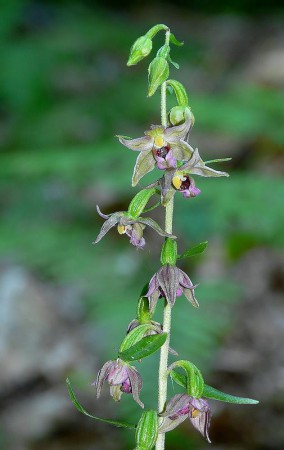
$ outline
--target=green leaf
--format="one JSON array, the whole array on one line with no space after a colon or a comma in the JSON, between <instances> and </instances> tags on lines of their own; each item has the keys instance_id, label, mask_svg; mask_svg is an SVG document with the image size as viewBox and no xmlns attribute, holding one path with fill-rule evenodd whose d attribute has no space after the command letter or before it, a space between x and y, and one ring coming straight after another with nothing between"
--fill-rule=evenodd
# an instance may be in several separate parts
<instances>
[{"instance_id":1,"label":"green leaf","mask_svg":"<svg viewBox=\"0 0 284 450\"><path fill-rule=\"evenodd\" d=\"M202 375L200 371L194 364L189 361L184 360L180 360L175 362L169 366L168 370L168 374L170 374L172 370L178 367L182 368L186 374L185 380L186 378L185 385L187 394L196 398L200 398L202 396L204 387L204 381Z\"/></svg>"},{"instance_id":2,"label":"green leaf","mask_svg":"<svg viewBox=\"0 0 284 450\"><path fill-rule=\"evenodd\" d=\"M71 400L75 406L80 412L93 419L108 423L117 427L122 427L131 429L135 429L136 427L137 426L124 422L107 419L97 417L87 412L84 408L79 402L76 397L71 386L70 380L67 377L66 381L69 394Z\"/></svg>"},{"instance_id":3,"label":"green leaf","mask_svg":"<svg viewBox=\"0 0 284 450\"><path fill-rule=\"evenodd\" d=\"M147 336L142 339L137 343L131 347L124 351L119 353L119 358L125 361L132 361L141 359L146 357L152 354L158 350L165 342L167 337L166 333L159 334Z\"/></svg>"},{"instance_id":4,"label":"green leaf","mask_svg":"<svg viewBox=\"0 0 284 450\"><path fill-rule=\"evenodd\" d=\"M144 189L137 193L133 199L131 201L128 208L128 213L131 217L136 218L138 218L144 211L144 209L149 200L156 192L156 188L152 188L150 189Z\"/></svg>"},{"instance_id":5,"label":"green leaf","mask_svg":"<svg viewBox=\"0 0 284 450\"><path fill-rule=\"evenodd\" d=\"M184 42L180 41L178 41L173 33L170 33L170 42L177 46L183 46L184 44Z\"/></svg>"},{"instance_id":6,"label":"green leaf","mask_svg":"<svg viewBox=\"0 0 284 450\"><path fill-rule=\"evenodd\" d=\"M177 101L179 106L187 106L188 104L188 97L186 91L184 87L180 82L176 80L170 79L171 80L167 80L167 85L168 85L172 87L175 93Z\"/></svg>"},{"instance_id":7,"label":"green leaf","mask_svg":"<svg viewBox=\"0 0 284 450\"><path fill-rule=\"evenodd\" d=\"M185 375L174 371L173 369L170 373L170 375L171 379L177 383L177 384L186 389L187 385L187 379Z\"/></svg>"},{"instance_id":8,"label":"green leaf","mask_svg":"<svg viewBox=\"0 0 284 450\"><path fill-rule=\"evenodd\" d=\"M180 255L178 255L178 259L181 259L190 257L198 255L203 253L207 247L208 243L208 241L205 241L201 243L194 246L182 254Z\"/></svg>"},{"instance_id":9,"label":"green leaf","mask_svg":"<svg viewBox=\"0 0 284 450\"><path fill-rule=\"evenodd\" d=\"M151 324L147 323L145 324L140 325L127 334L120 346L119 353L123 352L127 350L134 345L140 341L151 328Z\"/></svg>"},{"instance_id":10,"label":"green leaf","mask_svg":"<svg viewBox=\"0 0 284 450\"><path fill-rule=\"evenodd\" d=\"M203 393L203 397L225 402L237 404L257 404L260 402L258 401L253 399L235 396L222 392L212 387L205 384L204 387Z\"/></svg>"}]
</instances>

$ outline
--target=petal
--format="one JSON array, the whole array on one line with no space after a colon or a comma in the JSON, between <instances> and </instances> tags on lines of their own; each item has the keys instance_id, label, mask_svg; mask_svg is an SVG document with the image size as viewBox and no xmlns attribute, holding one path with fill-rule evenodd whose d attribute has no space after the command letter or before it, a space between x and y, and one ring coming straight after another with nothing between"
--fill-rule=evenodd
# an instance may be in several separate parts
<instances>
[{"instance_id":1,"label":"petal","mask_svg":"<svg viewBox=\"0 0 284 450\"><path fill-rule=\"evenodd\" d=\"M110 214L108 215L102 213L98 205L96 205L96 208L98 213L102 218L107 219L111 216Z\"/></svg>"},{"instance_id":2,"label":"petal","mask_svg":"<svg viewBox=\"0 0 284 450\"><path fill-rule=\"evenodd\" d=\"M169 202L175 193L175 190L172 186L172 180L175 173L175 169L168 169L170 170L166 170L164 176L160 179L161 193L161 201L164 206Z\"/></svg>"},{"instance_id":3,"label":"petal","mask_svg":"<svg viewBox=\"0 0 284 450\"><path fill-rule=\"evenodd\" d=\"M132 186L136 186L140 179L149 172L153 170L155 166L156 162L156 161L151 150L145 152L141 152L137 158L136 163L134 169L132 180Z\"/></svg>"},{"instance_id":4,"label":"petal","mask_svg":"<svg viewBox=\"0 0 284 450\"><path fill-rule=\"evenodd\" d=\"M174 305L176 298L176 292L178 288L179 284L179 276L178 269L174 266L169 265L167 264L160 269L157 274L157 278L159 285L165 294L165 296L169 304L172 306Z\"/></svg>"},{"instance_id":5,"label":"petal","mask_svg":"<svg viewBox=\"0 0 284 450\"><path fill-rule=\"evenodd\" d=\"M140 323L137 319L133 319L129 324L127 328L126 334L127 334L134 329L140 325Z\"/></svg>"},{"instance_id":6,"label":"petal","mask_svg":"<svg viewBox=\"0 0 284 450\"><path fill-rule=\"evenodd\" d=\"M151 279L149 283L148 291L145 295L145 297L147 297L151 296L154 292L154 291L158 290L159 285L157 279L157 275L155 274Z\"/></svg>"},{"instance_id":7,"label":"petal","mask_svg":"<svg viewBox=\"0 0 284 450\"><path fill-rule=\"evenodd\" d=\"M209 167L205 166L206 165L200 166L199 165L190 170L190 173L205 177L220 177L222 176L229 177L229 174L225 172L215 170Z\"/></svg>"},{"instance_id":8,"label":"petal","mask_svg":"<svg viewBox=\"0 0 284 450\"><path fill-rule=\"evenodd\" d=\"M206 439L210 444L211 442L209 436L209 428L211 416L211 412L210 409L205 412L200 412L196 417L192 417L188 416L192 424Z\"/></svg>"},{"instance_id":9,"label":"petal","mask_svg":"<svg viewBox=\"0 0 284 450\"><path fill-rule=\"evenodd\" d=\"M122 144L128 148L135 151L144 151L151 150L153 147L153 139L149 136L144 136L140 138L134 139L127 139L121 136L117 136Z\"/></svg>"},{"instance_id":10,"label":"petal","mask_svg":"<svg viewBox=\"0 0 284 450\"><path fill-rule=\"evenodd\" d=\"M199 306L199 304L196 298L195 297L194 289L193 288L191 289L184 288L183 291L184 294L187 299L193 306L198 308Z\"/></svg>"},{"instance_id":11,"label":"petal","mask_svg":"<svg viewBox=\"0 0 284 450\"><path fill-rule=\"evenodd\" d=\"M115 361L107 361L100 370L97 376L97 377L96 381L91 385L95 385L97 390L97 398L101 397L100 396L101 390L104 382L107 378L109 374L109 372L111 368L115 363Z\"/></svg>"},{"instance_id":12,"label":"petal","mask_svg":"<svg viewBox=\"0 0 284 450\"><path fill-rule=\"evenodd\" d=\"M132 366L128 366L128 375L130 380L133 398L141 407L142 408L144 408L144 404L141 401L139 397L139 392L141 391L143 383L142 384L142 379L140 375L137 370L133 367Z\"/></svg>"},{"instance_id":13,"label":"petal","mask_svg":"<svg viewBox=\"0 0 284 450\"><path fill-rule=\"evenodd\" d=\"M193 283L192 282L186 273L180 269L178 269L179 275L179 282L182 287L186 288L190 288L194 287Z\"/></svg>"},{"instance_id":14,"label":"petal","mask_svg":"<svg viewBox=\"0 0 284 450\"><path fill-rule=\"evenodd\" d=\"M194 149L186 142L182 140L176 142L171 145L171 149L174 157L178 160L189 160L192 156L194 152Z\"/></svg>"},{"instance_id":15,"label":"petal","mask_svg":"<svg viewBox=\"0 0 284 450\"><path fill-rule=\"evenodd\" d=\"M160 294L159 290L157 290L154 292L149 297L149 312L152 314L155 310L158 300L160 296Z\"/></svg>"},{"instance_id":16,"label":"petal","mask_svg":"<svg viewBox=\"0 0 284 450\"><path fill-rule=\"evenodd\" d=\"M151 125L150 130L146 131L145 134L147 136L151 136L153 138L161 136L163 137L165 129L165 127L161 125Z\"/></svg>"},{"instance_id":17,"label":"petal","mask_svg":"<svg viewBox=\"0 0 284 450\"><path fill-rule=\"evenodd\" d=\"M94 240L94 244L98 243L105 235L110 229L118 223L122 213L115 213L110 216L110 217L103 225L95 241Z\"/></svg>"},{"instance_id":18,"label":"petal","mask_svg":"<svg viewBox=\"0 0 284 450\"><path fill-rule=\"evenodd\" d=\"M177 237L162 230L162 229L153 219L149 218L143 218L139 217L138 222L146 225L150 227L156 231L159 235L164 236L170 237L173 239L175 239Z\"/></svg>"},{"instance_id":19,"label":"petal","mask_svg":"<svg viewBox=\"0 0 284 450\"><path fill-rule=\"evenodd\" d=\"M188 118L184 123L180 125L167 128L166 129L164 133L165 140L170 144L178 140L184 139L189 132L192 127L194 123L192 116L188 114Z\"/></svg>"},{"instance_id":20,"label":"petal","mask_svg":"<svg viewBox=\"0 0 284 450\"><path fill-rule=\"evenodd\" d=\"M112 367L110 367L109 373L107 379L108 383L111 385L120 385L128 379L128 366L119 359L115 361Z\"/></svg>"}]
</instances>

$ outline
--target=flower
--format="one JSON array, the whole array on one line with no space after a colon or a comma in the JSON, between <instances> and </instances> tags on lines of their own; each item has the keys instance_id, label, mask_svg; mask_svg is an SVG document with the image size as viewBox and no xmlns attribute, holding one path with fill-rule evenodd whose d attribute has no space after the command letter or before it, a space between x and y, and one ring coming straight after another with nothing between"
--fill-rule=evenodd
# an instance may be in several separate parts
<instances>
[{"instance_id":1,"label":"flower","mask_svg":"<svg viewBox=\"0 0 284 450\"><path fill-rule=\"evenodd\" d=\"M182 124L177 126L167 127L159 125L152 125L150 130L144 132L145 136L135 139L126 138L122 136L118 136L120 142L128 148L132 150L140 152L135 165L132 181L132 185L135 186L143 176L152 170L156 166L161 170L177 167L177 161L188 160L192 154L192 150L188 143L184 141L193 125L193 119L190 110L186 115L186 121Z\"/></svg>"},{"instance_id":2,"label":"flower","mask_svg":"<svg viewBox=\"0 0 284 450\"><path fill-rule=\"evenodd\" d=\"M200 194L201 190L196 187L193 179L189 174L193 174L205 177L214 177L229 176L227 172L218 171L207 166L200 156L197 147L194 151L192 148L191 158L176 169L172 168L166 171L161 179L156 182L146 187L148 188L153 187L159 184L161 189L162 204L166 204L172 197L176 191L182 192L184 198L194 197ZM217 160L211 162L217 162Z\"/></svg>"},{"instance_id":3,"label":"flower","mask_svg":"<svg viewBox=\"0 0 284 450\"><path fill-rule=\"evenodd\" d=\"M135 367L129 365L120 359L119 358L116 360L107 361L99 372L96 381L91 385L95 385L97 390L97 398L101 397L100 396L101 390L104 382L107 381L110 386L110 394L115 401L120 401L122 393L132 393L134 400L144 409L144 405L139 398L139 393L142 388L142 379Z\"/></svg>"},{"instance_id":4,"label":"flower","mask_svg":"<svg viewBox=\"0 0 284 450\"><path fill-rule=\"evenodd\" d=\"M158 416L165 418L159 429L159 432L164 433L173 429L181 423L188 417L193 426L206 438L209 443L211 442L209 438L209 428L211 416L211 411L208 402L201 398L197 398L184 394L177 394L167 402L165 411Z\"/></svg>"},{"instance_id":5,"label":"flower","mask_svg":"<svg viewBox=\"0 0 284 450\"><path fill-rule=\"evenodd\" d=\"M143 231L146 225L147 225L154 229L160 235L174 238L176 236L170 235L162 230L159 226L153 219L149 218L139 217L135 219L131 217L125 212L116 212L112 214L106 215L101 212L97 205L97 210L98 214L106 220L101 229L94 243L95 244L99 242L111 228L117 225L117 229L119 234L126 234L130 239L130 243L138 248L142 249L145 245L145 240L143 236Z\"/></svg>"},{"instance_id":6,"label":"flower","mask_svg":"<svg viewBox=\"0 0 284 450\"><path fill-rule=\"evenodd\" d=\"M195 297L194 292L195 287L185 272L173 265L166 264L160 268L156 274L150 279L148 291L145 296L149 298L150 310L151 312L155 307L160 297L165 297L168 303L172 306L175 304L176 297L181 296L183 293L193 306L198 307L199 305Z\"/></svg>"}]
</instances>

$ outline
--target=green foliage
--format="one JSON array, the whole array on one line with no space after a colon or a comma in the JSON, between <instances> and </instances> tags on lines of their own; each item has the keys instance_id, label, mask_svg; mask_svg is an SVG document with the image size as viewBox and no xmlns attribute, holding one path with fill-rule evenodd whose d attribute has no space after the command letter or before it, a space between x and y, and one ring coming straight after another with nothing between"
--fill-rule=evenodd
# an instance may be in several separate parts
<instances>
[{"instance_id":1,"label":"green foliage","mask_svg":"<svg viewBox=\"0 0 284 450\"><path fill-rule=\"evenodd\" d=\"M147 336L142 339L138 342L134 344L134 345L119 353L120 360L128 361L132 361L139 360L148 356L156 352L165 342L167 337L166 333L159 334Z\"/></svg>"}]
</instances>

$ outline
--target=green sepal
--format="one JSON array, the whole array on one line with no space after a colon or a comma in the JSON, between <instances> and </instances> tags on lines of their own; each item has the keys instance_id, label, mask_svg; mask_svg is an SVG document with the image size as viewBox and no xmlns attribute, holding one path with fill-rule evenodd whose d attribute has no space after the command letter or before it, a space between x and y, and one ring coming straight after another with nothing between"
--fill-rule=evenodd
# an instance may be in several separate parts
<instances>
[{"instance_id":1,"label":"green sepal","mask_svg":"<svg viewBox=\"0 0 284 450\"><path fill-rule=\"evenodd\" d=\"M162 24L157 24L148 31L145 35L146 36L151 39L161 30L168 31L168 27L166 25Z\"/></svg>"},{"instance_id":2,"label":"green sepal","mask_svg":"<svg viewBox=\"0 0 284 450\"><path fill-rule=\"evenodd\" d=\"M204 387L203 393L203 397L234 404L258 404L259 402L258 400L247 398L235 396L228 394L225 393L205 384Z\"/></svg>"},{"instance_id":3,"label":"green sepal","mask_svg":"<svg viewBox=\"0 0 284 450\"><path fill-rule=\"evenodd\" d=\"M122 342L119 349L119 353L122 353L130 348L137 343L142 340L146 332L147 333L151 328L151 324L147 323L138 326L128 333Z\"/></svg>"},{"instance_id":4,"label":"green sepal","mask_svg":"<svg viewBox=\"0 0 284 450\"><path fill-rule=\"evenodd\" d=\"M156 442L158 435L158 419L157 412L153 410L149 410L144 412L143 412L137 426L135 435L136 445L135 450L151 450L154 446Z\"/></svg>"},{"instance_id":5,"label":"green sepal","mask_svg":"<svg viewBox=\"0 0 284 450\"><path fill-rule=\"evenodd\" d=\"M177 245L176 241L170 238L165 238L164 244L163 244L161 252L161 256L160 260L162 265L170 264L171 265L176 265L177 255Z\"/></svg>"},{"instance_id":6,"label":"green sepal","mask_svg":"<svg viewBox=\"0 0 284 450\"><path fill-rule=\"evenodd\" d=\"M173 33L170 33L170 42L177 46L183 46L184 44L184 42L180 41L178 41Z\"/></svg>"},{"instance_id":7,"label":"green sepal","mask_svg":"<svg viewBox=\"0 0 284 450\"><path fill-rule=\"evenodd\" d=\"M172 370L177 367L180 367L185 370L186 375L185 376L185 384L184 386L186 390L188 395L192 396L195 398L199 398L202 396L204 388L204 381L201 373L199 369L192 363L188 361L184 360L179 361L175 362L168 368L168 373L171 374ZM171 375L174 380L174 375Z\"/></svg>"},{"instance_id":8,"label":"green sepal","mask_svg":"<svg viewBox=\"0 0 284 450\"><path fill-rule=\"evenodd\" d=\"M151 320L152 314L150 313L149 306L149 300L145 296L141 296L139 299L137 309L137 319L140 323L141 324L149 323ZM148 289L148 283L147 286L147 290L145 291L145 295L147 293Z\"/></svg>"},{"instance_id":9,"label":"green sepal","mask_svg":"<svg viewBox=\"0 0 284 450\"><path fill-rule=\"evenodd\" d=\"M198 255L203 253L207 247L208 243L208 241L205 241L192 247L180 255L178 255L177 259L181 259L190 257Z\"/></svg>"},{"instance_id":10,"label":"green sepal","mask_svg":"<svg viewBox=\"0 0 284 450\"><path fill-rule=\"evenodd\" d=\"M161 57L155 57L151 63L150 64L148 70L148 97L152 96L156 91L159 86L166 81L169 75L169 66L167 60Z\"/></svg>"},{"instance_id":11,"label":"green sepal","mask_svg":"<svg viewBox=\"0 0 284 450\"><path fill-rule=\"evenodd\" d=\"M136 219L137 218L142 214L146 205L151 197L152 196L156 193L156 188L152 188L148 189L144 189L137 193L133 199L131 201L128 208L128 213L131 217Z\"/></svg>"},{"instance_id":12,"label":"green sepal","mask_svg":"<svg viewBox=\"0 0 284 450\"><path fill-rule=\"evenodd\" d=\"M231 158L219 158L217 159L209 160L204 162L205 165L212 163L216 163L229 161L233 159Z\"/></svg>"},{"instance_id":13,"label":"green sepal","mask_svg":"<svg viewBox=\"0 0 284 450\"><path fill-rule=\"evenodd\" d=\"M170 79L171 80L167 80L167 85L168 85L172 87L175 93L178 105L181 106L188 106L188 99L186 91L183 85L179 81Z\"/></svg>"},{"instance_id":14,"label":"green sepal","mask_svg":"<svg viewBox=\"0 0 284 450\"><path fill-rule=\"evenodd\" d=\"M147 336L142 339L131 347L124 351L119 353L118 357L124 361L127 362L139 360L148 356L156 352L165 342L167 338L167 333L162 333L158 334ZM143 324L139 326L144 326ZM136 327L135 329L132 331L135 331Z\"/></svg>"},{"instance_id":15,"label":"green sepal","mask_svg":"<svg viewBox=\"0 0 284 450\"><path fill-rule=\"evenodd\" d=\"M168 44L164 44L157 52L156 56L159 57L161 57L167 59L169 56L170 50L170 46Z\"/></svg>"},{"instance_id":16,"label":"green sepal","mask_svg":"<svg viewBox=\"0 0 284 450\"><path fill-rule=\"evenodd\" d=\"M147 36L145 35L138 38L131 47L129 57L127 62L127 66L130 66L135 65L140 61L149 55L152 49L152 40Z\"/></svg>"},{"instance_id":17,"label":"green sepal","mask_svg":"<svg viewBox=\"0 0 284 450\"><path fill-rule=\"evenodd\" d=\"M77 399L71 386L70 380L67 377L66 381L69 394L70 398L74 405L77 409L79 411L85 415L93 419L108 423L117 427L122 427L131 429L135 429L137 425L133 425L123 421L116 421L114 420L97 417L87 412Z\"/></svg>"}]
</instances>

